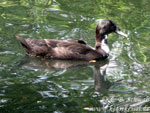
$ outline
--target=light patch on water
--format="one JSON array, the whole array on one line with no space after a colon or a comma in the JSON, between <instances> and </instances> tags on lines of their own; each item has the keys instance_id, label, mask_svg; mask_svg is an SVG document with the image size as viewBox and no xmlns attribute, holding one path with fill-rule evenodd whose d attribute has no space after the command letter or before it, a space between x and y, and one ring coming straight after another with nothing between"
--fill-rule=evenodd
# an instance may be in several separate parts
<instances>
[{"instance_id":1,"label":"light patch on water","mask_svg":"<svg viewBox=\"0 0 150 113\"><path fill-rule=\"evenodd\" d=\"M135 90L135 88L128 86L130 85L119 83L121 84L117 84L110 87L109 91L118 92L127 92L125 93L130 92L131 92Z\"/></svg>"},{"instance_id":2,"label":"light patch on water","mask_svg":"<svg viewBox=\"0 0 150 113\"><path fill-rule=\"evenodd\" d=\"M118 55L119 57L122 52L122 50L123 44L120 42L117 41L112 44L113 47L111 51L110 52L110 59L109 64L107 70L107 74L108 76L121 77L120 75L124 76L122 74L123 69L122 68L124 67L119 66L117 60L116 60L118 57Z\"/></svg>"},{"instance_id":3,"label":"light patch on water","mask_svg":"<svg viewBox=\"0 0 150 113\"><path fill-rule=\"evenodd\" d=\"M39 91L39 92L42 96L42 97L46 98L47 97L56 97L58 96L51 93L53 92L49 91Z\"/></svg>"},{"instance_id":4,"label":"light patch on water","mask_svg":"<svg viewBox=\"0 0 150 113\"><path fill-rule=\"evenodd\" d=\"M13 24L11 23L6 23L5 25L6 27L11 26L13 26Z\"/></svg>"},{"instance_id":5,"label":"light patch on water","mask_svg":"<svg viewBox=\"0 0 150 113\"><path fill-rule=\"evenodd\" d=\"M33 67L27 66L23 66L23 69L32 70L36 72L40 69L37 69Z\"/></svg>"},{"instance_id":6,"label":"light patch on water","mask_svg":"<svg viewBox=\"0 0 150 113\"><path fill-rule=\"evenodd\" d=\"M0 52L0 55L11 55L9 54L13 55L17 53L10 51L3 51L5 52Z\"/></svg>"},{"instance_id":7,"label":"light patch on water","mask_svg":"<svg viewBox=\"0 0 150 113\"><path fill-rule=\"evenodd\" d=\"M51 25L48 26L46 25L42 27L48 32L59 32L55 29L56 28L51 26Z\"/></svg>"},{"instance_id":8,"label":"light patch on water","mask_svg":"<svg viewBox=\"0 0 150 113\"><path fill-rule=\"evenodd\" d=\"M68 18L68 15L66 14L60 14L60 16L67 18Z\"/></svg>"},{"instance_id":9,"label":"light patch on water","mask_svg":"<svg viewBox=\"0 0 150 113\"><path fill-rule=\"evenodd\" d=\"M47 11L61 11L59 9L53 8L46 8Z\"/></svg>"},{"instance_id":10,"label":"light patch on water","mask_svg":"<svg viewBox=\"0 0 150 113\"><path fill-rule=\"evenodd\" d=\"M0 101L0 103L5 103L10 99L5 98L1 98Z\"/></svg>"},{"instance_id":11,"label":"light patch on water","mask_svg":"<svg viewBox=\"0 0 150 113\"><path fill-rule=\"evenodd\" d=\"M59 76L67 71L66 69L59 71L52 75L55 76Z\"/></svg>"}]
</instances>

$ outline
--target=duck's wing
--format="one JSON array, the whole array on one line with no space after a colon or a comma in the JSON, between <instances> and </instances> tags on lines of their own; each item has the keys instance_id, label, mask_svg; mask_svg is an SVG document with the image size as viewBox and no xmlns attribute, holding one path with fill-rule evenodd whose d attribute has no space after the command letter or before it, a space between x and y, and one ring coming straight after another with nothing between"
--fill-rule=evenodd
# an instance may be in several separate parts
<instances>
[{"instance_id":1,"label":"duck's wing","mask_svg":"<svg viewBox=\"0 0 150 113\"><path fill-rule=\"evenodd\" d=\"M68 40L65 41L65 39L63 43L63 41L58 42L56 47L53 49L55 54L54 54L56 58L61 59L71 59L86 60L90 60L94 59L97 60L102 59L106 59L108 56L109 55L104 52L106 51L101 50L103 49L99 50L99 52L95 50L95 49L88 45L83 41L82 43L82 41L74 40L70 40L70 42L67 42Z\"/></svg>"},{"instance_id":2,"label":"duck's wing","mask_svg":"<svg viewBox=\"0 0 150 113\"><path fill-rule=\"evenodd\" d=\"M64 59L81 59L82 57L82 60L85 56L92 48L87 45L84 41L80 40L63 40L47 39L40 39L42 40L32 39L30 38L24 39L18 36L15 37L19 40L20 40L21 43L24 48L28 54L34 55L35 56L39 56L51 58Z\"/></svg>"},{"instance_id":3,"label":"duck's wing","mask_svg":"<svg viewBox=\"0 0 150 113\"><path fill-rule=\"evenodd\" d=\"M52 52L46 55L49 57L59 59L85 59L85 55L91 50L93 49L87 45L84 41L80 40L59 40L49 39L45 39L45 43L46 42L48 47L50 47L52 51L50 51Z\"/></svg>"}]
</instances>

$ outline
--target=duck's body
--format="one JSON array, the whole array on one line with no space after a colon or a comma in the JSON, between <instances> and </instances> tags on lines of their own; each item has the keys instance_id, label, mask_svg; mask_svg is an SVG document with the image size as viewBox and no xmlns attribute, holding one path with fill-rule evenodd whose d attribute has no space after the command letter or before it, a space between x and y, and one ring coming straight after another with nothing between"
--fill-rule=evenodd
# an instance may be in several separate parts
<instances>
[{"instance_id":1,"label":"duck's body","mask_svg":"<svg viewBox=\"0 0 150 113\"><path fill-rule=\"evenodd\" d=\"M46 39L40 39L42 40L33 39L27 38L29 39L24 39L20 37L16 36L21 42L21 43L28 54L35 56L39 56L52 59L64 59L68 60L72 59L81 60L89 60L96 59L94 60L103 59L107 58L107 55L102 49L101 52L98 52L93 48L87 45L84 41L80 40L64 40Z\"/></svg>"},{"instance_id":2,"label":"duck's body","mask_svg":"<svg viewBox=\"0 0 150 113\"><path fill-rule=\"evenodd\" d=\"M109 48L107 44L107 39L106 35L112 32L115 32L117 28L113 22L109 20L104 20L100 22L96 28L96 41L95 48L93 48L87 45L84 41L80 40L64 40L46 39L40 39L42 40L27 38L29 39L24 39L18 36L15 37L19 40L24 48L28 54L35 56L38 56L46 58L55 59L64 59L69 60L67 59L84 60L96 60L105 59L108 57L109 53ZM105 25L107 28L107 26L114 27L114 29L109 30L105 29L105 32L103 28L101 27Z\"/></svg>"}]
</instances>

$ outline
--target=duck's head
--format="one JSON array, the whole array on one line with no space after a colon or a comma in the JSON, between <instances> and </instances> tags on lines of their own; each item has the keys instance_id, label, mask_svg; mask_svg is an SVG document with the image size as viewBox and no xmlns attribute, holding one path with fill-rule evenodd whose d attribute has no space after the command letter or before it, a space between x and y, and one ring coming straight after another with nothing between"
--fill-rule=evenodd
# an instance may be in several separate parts
<instances>
[{"instance_id":1,"label":"duck's head","mask_svg":"<svg viewBox=\"0 0 150 113\"><path fill-rule=\"evenodd\" d=\"M109 54L109 48L107 44L107 35L114 32L115 33L119 34L125 37L128 37L128 35L122 32L116 25L113 21L104 19L102 20L98 20L98 24L96 28L96 41L95 48L97 52L102 53L103 50L104 54L103 52L104 55L102 55L107 57Z\"/></svg>"},{"instance_id":2,"label":"duck's head","mask_svg":"<svg viewBox=\"0 0 150 113\"><path fill-rule=\"evenodd\" d=\"M100 19L102 20L98 20L98 24L96 28L96 34L99 38L99 36L104 36L110 34L108 33L113 33L113 32L121 35L125 37L128 37L128 35L122 32L116 25L112 20L104 19Z\"/></svg>"}]
</instances>

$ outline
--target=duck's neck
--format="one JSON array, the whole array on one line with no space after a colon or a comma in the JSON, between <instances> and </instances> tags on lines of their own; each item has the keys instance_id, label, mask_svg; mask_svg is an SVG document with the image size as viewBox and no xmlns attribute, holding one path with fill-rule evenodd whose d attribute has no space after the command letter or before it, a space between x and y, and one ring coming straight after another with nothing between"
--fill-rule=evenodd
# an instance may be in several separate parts
<instances>
[{"instance_id":1,"label":"duck's neck","mask_svg":"<svg viewBox=\"0 0 150 113\"><path fill-rule=\"evenodd\" d=\"M107 44L107 35L102 35L96 34L96 40L95 47L96 51L101 52L102 50L106 53L109 53L109 48Z\"/></svg>"}]
</instances>

